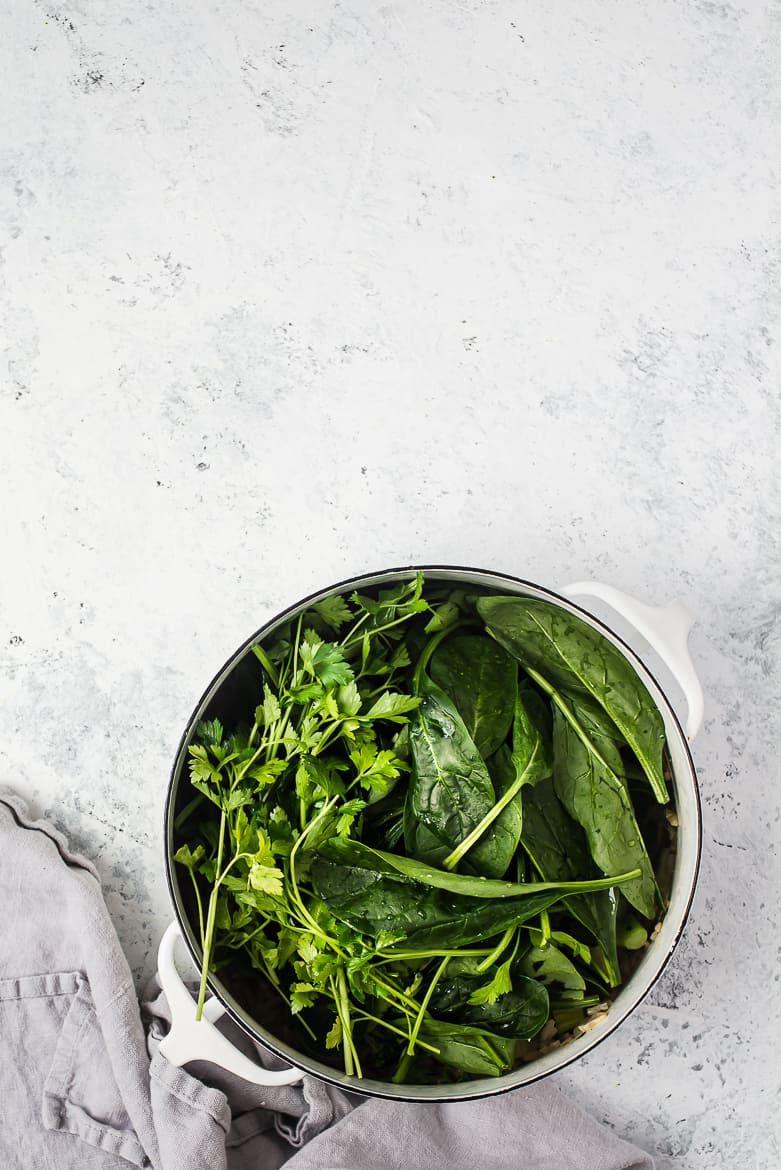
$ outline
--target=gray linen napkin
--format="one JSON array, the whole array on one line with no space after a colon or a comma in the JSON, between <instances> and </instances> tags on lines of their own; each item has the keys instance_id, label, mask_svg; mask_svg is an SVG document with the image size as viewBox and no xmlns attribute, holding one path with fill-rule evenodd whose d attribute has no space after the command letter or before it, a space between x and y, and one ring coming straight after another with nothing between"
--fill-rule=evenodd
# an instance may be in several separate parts
<instances>
[{"instance_id":1,"label":"gray linen napkin","mask_svg":"<svg viewBox=\"0 0 781 1170\"><path fill-rule=\"evenodd\" d=\"M453 1170L464 1165L499 1170L653 1170L653 1160L571 1105L550 1081L479 1102L423 1106L359 1098L305 1076L301 1085L259 1088L205 1064L182 1069L171 1065L157 1050L168 1021L167 1004L160 993L139 1009L131 974L106 910L96 871L87 860L70 851L64 837L44 822L32 820L22 802L7 790L0 793L0 910L5 929L0 954L0 1165L9 1170L128 1170L276 1170L284 1163L287 1170ZM257 1060L271 1060L236 1029L236 1038Z\"/></svg>"}]
</instances>

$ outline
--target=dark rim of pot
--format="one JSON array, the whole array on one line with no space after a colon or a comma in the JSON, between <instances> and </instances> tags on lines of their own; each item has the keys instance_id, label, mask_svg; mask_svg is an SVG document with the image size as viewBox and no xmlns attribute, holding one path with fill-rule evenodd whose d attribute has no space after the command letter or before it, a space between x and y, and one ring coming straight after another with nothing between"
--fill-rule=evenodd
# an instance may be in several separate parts
<instances>
[{"instance_id":1,"label":"dark rim of pot","mask_svg":"<svg viewBox=\"0 0 781 1170\"><path fill-rule=\"evenodd\" d=\"M660 979L678 945L690 914L699 874L702 851L702 806L693 758L680 720L655 676L626 641L604 622L576 603L546 586L496 570L447 564L403 565L359 574L312 592L273 616L245 640L228 658L202 693L189 718L176 750L164 806L164 831L166 878L170 897L185 944L196 967L200 968L201 962L189 921L182 907L173 859L173 811L185 754L205 703L218 680L225 681L229 672L245 654L266 632L307 607L314 599L356 588L363 583L388 576L421 573L473 574L503 580L514 586L528 587L577 612L619 646L631 663L638 663L657 688L678 731L692 781L696 812L696 852L688 895L675 935L646 989L617 1022L589 1045L587 1052L593 1051L633 1013ZM428 1103L464 1101L499 1095L543 1079L578 1060L585 1052L573 1052L554 1067L533 1073L534 1060L497 1079L506 1083L494 1084L490 1079L463 1083L469 1091L438 1094L434 1096L415 1095L413 1085L403 1094L388 1082L388 1091L361 1087L361 1081L351 1082L344 1075L320 1065L316 1068L305 1057L294 1059L269 1036L259 1033L242 1011L233 1007L208 974L207 987L224 1007L227 1015L251 1038L285 1062L322 1081L359 1096ZM521 1072L524 1076L513 1084L511 1077Z\"/></svg>"}]
</instances>

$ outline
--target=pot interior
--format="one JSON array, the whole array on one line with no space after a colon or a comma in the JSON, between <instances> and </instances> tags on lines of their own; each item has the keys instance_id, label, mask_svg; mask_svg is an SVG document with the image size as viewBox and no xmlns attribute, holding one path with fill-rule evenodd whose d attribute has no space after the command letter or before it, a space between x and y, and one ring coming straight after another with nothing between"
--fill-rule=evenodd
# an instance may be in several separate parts
<instances>
[{"instance_id":1,"label":"pot interior","mask_svg":"<svg viewBox=\"0 0 781 1170\"><path fill-rule=\"evenodd\" d=\"M649 944L633 973L611 1003L609 1012L588 1031L500 1077L439 1085L399 1085L363 1078L359 1082L319 1060L308 1047L304 1033L287 1014L280 1013L279 999L272 993L266 997L263 977L239 967L232 973L209 977L210 988L225 1005L230 1016L254 1039L259 1041L283 1059L324 1080L362 1094L409 1100L458 1100L492 1095L532 1082L574 1061L614 1030L645 995L660 974L680 937L693 895L700 853L700 810L695 774L683 730L661 687L632 650L604 624L567 599L530 582L485 570L437 566L421 568L427 582L437 581L467 585L484 591L530 597L552 602L596 628L630 660L660 711L666 731L671 799L679 821L668 910L653 941ZM192 895L172 859L178 844L174 823L192 796L186 772L189 745L200 720L217 718L228 728L237 723L258 700L262 672L250 646L269 639L279 627L327 595L384 586L414 577L418 566L370 574L325 588L289 608L251 636L217 674L196 707L178 749L166 801L166 861L168 881L177 917L195 964L201 966L200 945L192 923L197 921Z\"/></svg>"}]
</instances>

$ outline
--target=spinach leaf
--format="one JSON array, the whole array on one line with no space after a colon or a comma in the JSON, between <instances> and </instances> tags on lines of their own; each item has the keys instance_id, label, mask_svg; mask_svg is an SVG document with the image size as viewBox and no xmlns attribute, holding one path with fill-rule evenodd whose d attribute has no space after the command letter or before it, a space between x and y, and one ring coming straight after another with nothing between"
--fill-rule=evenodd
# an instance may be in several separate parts
<instances>
[{"instance_id":1,"label":"spinach leaf","mask_svg":"<svg viewBox=\"0 0 781 1170\"><path fill-rule=\"evenodd\" d=\"M431 659L429 670L434 681L453 700L476 747L484 759L493 754L508 734L513 718L513 700L516 687L517 666L515 660L493 639L482 634L465 634L450 637L441 644Z\"/></svg>"},{"instance_id":2,"label":"spinach leaf","mask_svg":"<svg viewBox=\"0 0 781 1170\"><path fill-rule=\"evenodd\" d=\"M547 985L554 983L560 984L566 991L585 992L586 984L585 980L573 963L561 950L549 941L545 946L531 947L519 957L518 966L526 975ZM512 980L515 987L518 976Z\"/></svg>"},{"instance_id":3,"label":"spinach leaf","mask_svg":"<svg viewBox=\"0 0 781 1170\"><path fill-rule=\"evenodd\" d=\"M522 826L522 806L518 790L510 791L517 778L511 750L508 744L502 744L498 750L486 761L498 802L481 824L479 836L476 831L472 835L476 842L470 851L467 838L443 862L443 866L449 868L461 863L464 872L474 872L495 878L504 877L518 849Z\"/></svg>"},{"instance_id":4,"label":"spinach leaf","mask_svg":"<svg viewBox=\"0 0 781 1170\"><path fill-rule=\"evenodd\" d=\"M528 668L538 672L562 690L569 693L587 693L603 707L641 763L657 800L665 804L669 798L662 770L662 753L665 739L662 718L643 683L623 654L599 632L575 616L550 603L530 598L493 597L480 599L477 604L479 613L496 639Z\"/></svg>"},{"instance_id":5,"label":"spinach leaf","mask_svg":"<svg viewBox=\"0 0 781 1170\"><path fill-rule=\"evenodd\" d=\"M479 983L480 976L473 973L465 973L461 972L452 974L448 971L438 982L429 1004L431 1011L438 1017L451 1018L468 1005L471 996L475 988ZM450 963L451 968L456 964L455 960Z\"/></svg>"},{"instance_id":6,"label":"spinach leaf","mask_svg":"<svg viewBox=\"0 0 781 1170\"><path fill-rule=\"evenodd\" d=\"M356 840L334 837L319 846L320 855L335 863L364 869L375 874L383 874L394 879L417 883L468 898L485 899L491 898L500 899L524 897L555 890L561 895L607 888L622 881L632 882L632 873L569 883L515 883L443 871L411 858L374 849Z\"/></svg>"},{"instance_id":7,"label":"spinach leaf","mask_svg":"<svg viewBox=\"0 0 781 1170\"><path fill-rule=\"evenodd\" d=\"M530 921L561 898L559 888L515 898L479 898L455 894L401 878L394 878L371 869L337 864L319 855L313 862L311 875L317 893L333 917L357 931L376 939L383 933L397 939L403 936L405 949L425 950L458 948L500 934L509 927Z\"/></svg>"},{"instance_id":8,"label":"spinach leaf","mask_svg":"<svg viewBox=\"0 0 781 1170\"><path fill-rule=\"evenodd\" d=\"M547 880L571 880L582 875L590 876L597 872L589 852L583 829L566 812L555 791L552 778L548 778L525 794L522 844L540 874ZM589 894L568 896L562 905L591 932L602 951L610 984L615 987L620 981L616 939L616 917L617 899L612 889Z\"/></svg>"},{"instance_id":9,"label":"spinach leaf","mask_svg":"<svg viewBox=\"0 0 781 1170\"><path fill-rule=\"evenodd\" d=\"M514 975L511 991L480 1003L469 1003L480 981L472 976L458 975L449 980L441 980L430 1002L430 1009L438 1017L457 1018L464 1023L478 1026L489 1031L502 1035L528 1039L537 1034L547 1021L549 1013L549 999L546 987L536 979L523 975Z\"/></svg>"},{"instance_id":10,"label":"spinach leaf","mask_svg":"<svg viewBox=\"0 0 781 1170\"><path fill-rule=\"evenodd\" d=\"M522 826L521 789L527 785L533 785L551 773L552 763L550 748L541 730L538 713L532 701L537 696L525 688L516 692L513 710L512 749L508 752L504 744L496 754L490 771L498 797L496 804L475 828L442 862L444 868L453 868L468 853L469 866L488 876L500 877L505 873L518 847Z\"/></svg>"},{"instance_id":11,"label":"spinach leaf","mask_svg":"<svg viewBox=\"0 0 781 1170\"><path fill-rule=\"evenodd\" d=\"M409 742L412 767L405 810L405 843L408 854L434 865L441 863L454 847L476 827L495 804L494 789L487 769L451 699L438 687L424 676L421 684L422 700L409 725Z\"/></svg>"},{"instance_id":12,"label":"spinach leaf","mask_svg":"<svg viewBox=\"0 0 781 1170\"><path fill-rule=\"evenodd\" d=\"M437 1048L438 1052L435 1058L441 1063L454 1066L475 1076L489 1075L498 1076L511 1070L514 1064L516 1043L514 1037L500 1036L478 1027L443 1021L427 1016L420 1030L420 1039Z\"/></svg>"},{"instance_id":13,"label":"spinach leaf","mask_svg":"<svg viewBox=\"0 0 781 1170\"><path fill-rule=\"evenodd\" d=\"M559 698L553 715L554 783L557 794L570 815L581 824L585 831L592 857L602 873L623 872L630 868L641 870L640 877L623 885L622 893L639 912L649 918L654 916L656 905L656 886L653 871L624 781L615 766L614 745L602 737L597 738L591 723L591 738L583 729L582 719L588 720L588 701L582 697L566 704Z\"/></svg>"}]
</instances>

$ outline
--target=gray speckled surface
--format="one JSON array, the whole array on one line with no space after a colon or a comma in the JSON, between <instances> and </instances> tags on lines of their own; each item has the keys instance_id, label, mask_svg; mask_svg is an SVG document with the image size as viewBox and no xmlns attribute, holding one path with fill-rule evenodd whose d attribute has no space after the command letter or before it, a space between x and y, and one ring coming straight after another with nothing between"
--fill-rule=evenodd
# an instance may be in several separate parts
<instances>
[{"instance_id":1,"label":"gray speckled surface","mask_svg":"<svg viewBox=\"0 0 781 1170\"><path fill-rule=\"evenodd\" d=\"M701 615L692 645L708 697L706 723L695 745L706 819L702 876L685 941L651 996L617 1033L561 1078L586 1105L657 1155L661 1170L768 1170L780 1164L777 1036L779 829L779 424L781 12L777 3L493 2L373 4L56 0L1 8L4 116L0 130L0 329L4 352L0 428L3 497L0 590L0 730L4 777L97 861L122 939L141 979L168 916L160 828L167 773L184 720L213 671L243 638L285 603L354 571L408 561L481 563L552 585L592 575L658 603L680 595Z\"/></svg>"}]
</instances>

